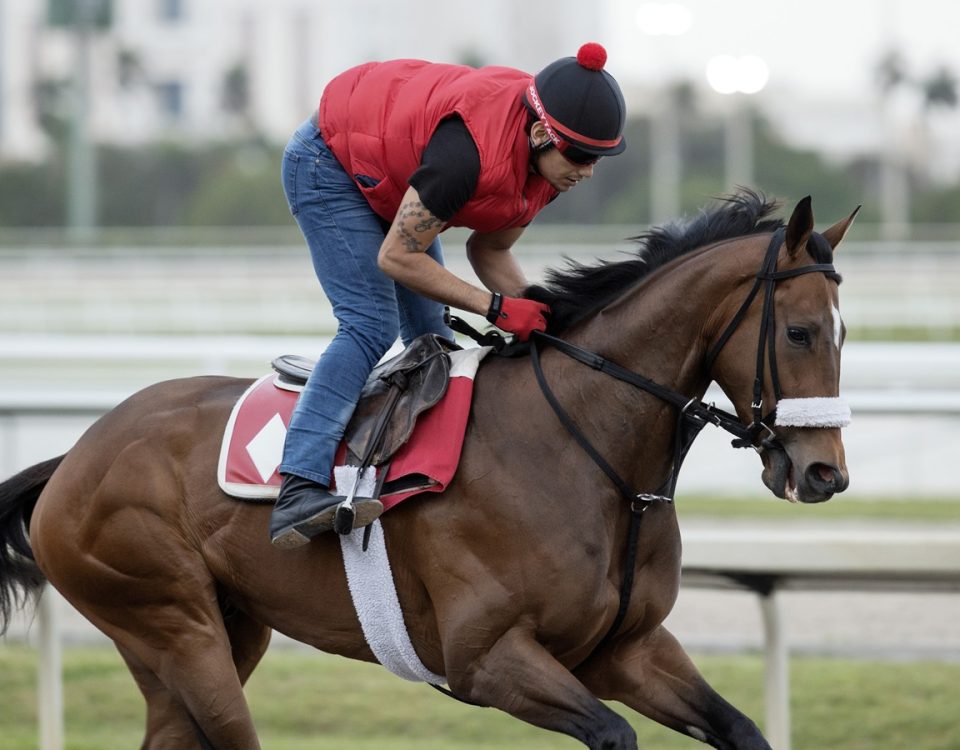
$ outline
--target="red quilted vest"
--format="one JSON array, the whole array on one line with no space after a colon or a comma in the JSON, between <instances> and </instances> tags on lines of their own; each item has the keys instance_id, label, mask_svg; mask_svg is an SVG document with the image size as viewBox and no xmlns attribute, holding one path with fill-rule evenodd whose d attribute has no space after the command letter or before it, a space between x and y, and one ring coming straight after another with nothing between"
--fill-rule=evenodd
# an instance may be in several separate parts
<instances>
[{"instance_id":1,"label":"red quilted vest","mask_svg":"<svg viewBox=\"0 0 960 750\"><path fill-rule=\"evenodd\" d=\"M527 115L521 96L531 77L518 70L501 67L472 68L413 60L399 60L381 63L369 63L348 70L328 83L320 102L319 121L323 139L359 187L376 213L388 221L393 221L412 174L419 166L422 153L439 121L456 113L463 119L478 148L481 168L475 194L447 225L489 232L526 225L557 194L547 181L529 171L529 148L526 130Z\"/></svg>"}]
</instances>

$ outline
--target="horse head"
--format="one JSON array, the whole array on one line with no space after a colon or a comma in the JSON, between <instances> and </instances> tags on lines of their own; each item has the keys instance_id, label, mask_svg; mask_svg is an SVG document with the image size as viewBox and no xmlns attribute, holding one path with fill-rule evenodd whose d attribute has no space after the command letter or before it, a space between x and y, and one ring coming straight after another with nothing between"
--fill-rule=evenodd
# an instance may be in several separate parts
<instances>
[{"instance_id":1,"label":"horse head","mask_svg":"<svg viewBox=\"0 0 960 750\"><path fill-rule=\"evenodd\" d=\"M849 409L839 396L841 350L846 330L840 317L838 289L841 278L832 267L833 253L855 218L857 211L820 234L816 234L809 196L797 204L786 227L772 234L760 272L744 278L739 292L730 297L728 306L718 311L718 318L730 321L710 351L711 374L732 401L740 418L751 425L763 464L762 481L778 497L806 503L822 502L847 488L849 481L840 429L849 422ZM741 295L744 287L750 288L746 302ZM741 304L731 316L729 305Z\"/></svg>"}]
</instances>

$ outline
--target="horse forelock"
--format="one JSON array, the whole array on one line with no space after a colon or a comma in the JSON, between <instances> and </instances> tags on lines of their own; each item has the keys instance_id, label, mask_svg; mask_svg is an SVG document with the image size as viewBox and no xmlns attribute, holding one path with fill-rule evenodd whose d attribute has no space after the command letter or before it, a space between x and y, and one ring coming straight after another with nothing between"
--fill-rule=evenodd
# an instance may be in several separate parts
<instances>
[{"instance_id":1,"label":"horse forelock","mask_svg":"<svg viewBox=\"0 0 960 750\"><path fill-rule=\"evenodd\" d=\"M594 264L583 264L567 258L565 268L547 270L545 284L528 287L524 296L551 305L548 332L558 334L610 303L631 287L668 262L705 246L738 237L775 231L784 225L782 220L768 217L780 204L752 190L742 189L736 193L722 198L716 206L703 210L694 218L671 222L629 239L637 245L632 257L618 261L601 260Z\"/></svg>"}]
</instances>

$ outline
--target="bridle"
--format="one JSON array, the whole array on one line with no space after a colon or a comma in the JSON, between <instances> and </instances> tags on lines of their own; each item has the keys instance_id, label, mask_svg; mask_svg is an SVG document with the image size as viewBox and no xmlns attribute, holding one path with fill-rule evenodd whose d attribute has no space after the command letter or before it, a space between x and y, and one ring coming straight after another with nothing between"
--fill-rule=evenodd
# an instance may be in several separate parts
<instances>
[{"instance_id":1,"label":"bridle","mask_svg":"<svg viewBox=\"0 0 960 750\"><path fill-rule=\"evenodd\" d=\"M632 509L624 573L621 586L619 612L598 648L617 632L626 614L632 588L640 521L644 512L653 504L660 502L672 503L681 465L696 437L706 424L713 424L734 435L733 447L754 447L758 452L766 448L781 448L774 426L788 426L777 419L778 408L798 402L815 402L805 415L790 420L789 427L844 427L849 421L849 407L838 398L784 399L776 365L774 294L777 282L809 273L822 273L837 282L840 278L831 263L816 263L789 270L777 271L778 256L785 237L785 228L774 231L751 290L706 357L706 372L710 371L722 349L745 318L749 309L762 289L763 299L751 408L752 422L745 426L738 417L698 398L690 398L587 350L546 333L534 332L531 340L530 353L536 379L546 399L567 431L614 484ZM546 382L538 352L541 345L548 345L570 357L612 377L641 389L674 406L677 412L671 473L663 485L654 492L638 492L632 489L591 443L564 409ZM765 365L769 366L775 403L763 414L763 389ZM813 233L809 241L830 247L821 235Z\"/></svg>"},{"instance_id":2,"label":"bridle","mask_svg":"<svg viewBox=\"0 0 960 750\"><path fill-rule=\"evenodd\" d=\"M752 422L745 426L737 416L699 399L689 397L623 367L593 352L546 333L534 332L530 352L536 378L543 394L567 430L633 505L643 498L672 500L682 461L701 429L707 424L713 424L734 435L733 447L780 447L772 425L776 426L778 405L796 401L817 401L817 412L802 422L793 420L789 426L843 427L849 420L849 410L839 398L784 399L776 362L774 312L774 291L778 281L810 273L823 273L835 280L839 278L833 264L816 263L789 270L776 271L778 256L786 232L782 227L774 232L751 290L707 355L705 368L709 372L722 349L742 322L761 289L764 293L756 361L756 372L753 385ZM540 344L548 345L572 358L621 381L642 389L677 408L677 427L671 476L655 494L634 492L589 442L560 404L545 380L539 354ZM763 388L765 363L770 367L775 403L764 415L763 408ZM810 241L827 243L821 235L813 234Z\"/></svg>"},{"instance_id":3,"label":"bridle","mask_svg":"<svg viewBox=\"0 0 960 750\"><path fill-rule=\"evenodd\" d=\"M747 428L751 434L750 445L755 445L762 432L768 433L767 440L775 440L776 436L769 424L777 422L778 410L782 410L786 401L798 401L802 399L784 399L779 378L775 349L776 335L774 308L774 292L777 281L815 272L823 273L829 278L839 282L839 277L833 265L828 263L816 263L793 269L781 271L776 271L779 249L784 240L785 230L781 228L774 233L768 246L761 268L747 297L707 355L705 368L710 372L719 353L742 321L760 289L764 289L764 297L756 360L756 373L753 385L753 398L751 404L753 421ZM811 418L808 424L793 423L789 426L845 426L824 423L835 421L849 421L849 412L839 399L819 398L817 406L820 411L819 421ZM763 413L762 393L764 376L764 355L766 351L775 403L765 416ZM821 235L813 233L808 241L829 249L829 245ZM747 447L738 441L734 441L734 447Z\"/></svg>"}]
</instances>

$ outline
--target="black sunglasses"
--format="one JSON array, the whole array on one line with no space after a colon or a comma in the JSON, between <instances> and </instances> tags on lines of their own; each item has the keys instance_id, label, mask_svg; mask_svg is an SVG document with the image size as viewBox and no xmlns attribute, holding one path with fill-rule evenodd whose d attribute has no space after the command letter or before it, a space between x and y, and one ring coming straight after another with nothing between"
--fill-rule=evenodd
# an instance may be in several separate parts
<instances>
[{"instance_id":1,"label":"black sunglasses","mask_svg":"<svg viewBox=\"0 0 960 750\"><path fill-rule=\"evenodd\" d=\"M566 144L565 148L562 149L561 152L565 159L575 164L585 166L597 163L602 156L584 151L574 145Z\"/></svg>"}]
</instances>

